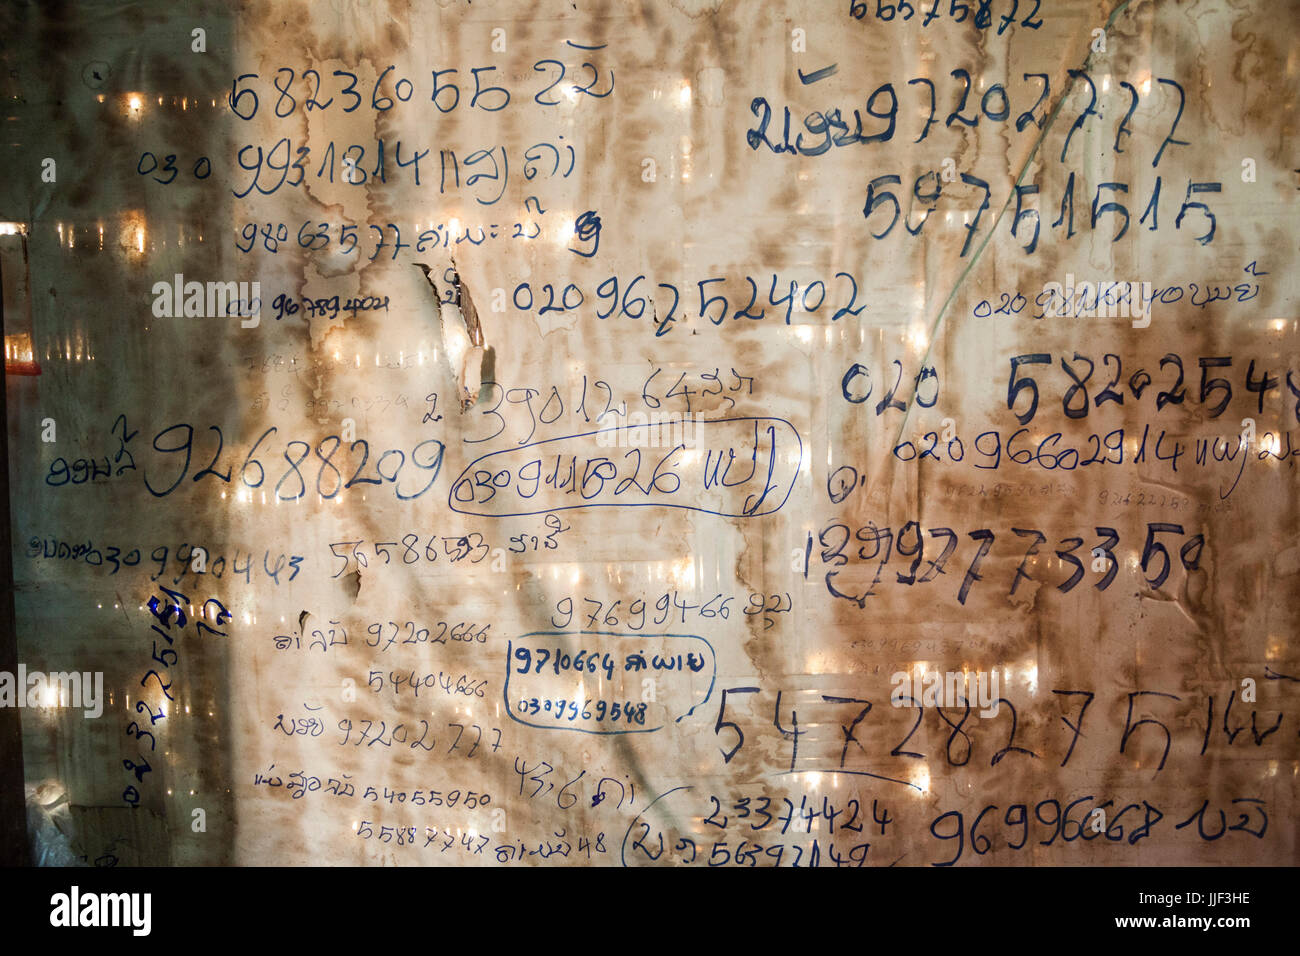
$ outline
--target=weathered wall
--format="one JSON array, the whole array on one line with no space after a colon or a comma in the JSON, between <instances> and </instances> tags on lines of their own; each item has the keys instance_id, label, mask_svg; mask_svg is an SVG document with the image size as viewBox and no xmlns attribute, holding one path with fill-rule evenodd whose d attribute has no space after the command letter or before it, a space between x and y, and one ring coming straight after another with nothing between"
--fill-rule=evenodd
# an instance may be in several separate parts
<instances>
[{"instance_id":1,"label":"weathered wall","mask_svg":"<svg viewBox=\"0 0 1300 956\"><path fill-rule=\"evenodd\" d=\"M7 381L20 661L30 670L103 672L103 716L68 707L23 711L27 781L67 790L81 855L101 863L681 864L1292 863L1297 859L1296 431L1300 421L1295 272L1296 4L1022 2L878 4L365 2L10 8L4 16L8 167L0 213L26 230L31 292L5 330L40 370ZM258 282L261 316L166 315L176 274L186 282ZM934 694L926 676L965 674L962 694ZM1100 282L1121 314L1088 314Z\"/></svg>"}]
</instances>

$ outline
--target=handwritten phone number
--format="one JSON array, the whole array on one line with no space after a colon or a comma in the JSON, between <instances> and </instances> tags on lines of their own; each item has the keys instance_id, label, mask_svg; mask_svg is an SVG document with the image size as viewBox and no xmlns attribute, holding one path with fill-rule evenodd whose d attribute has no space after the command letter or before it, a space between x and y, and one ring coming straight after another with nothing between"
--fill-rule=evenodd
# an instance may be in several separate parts
<instances>
[{"instance_id":1,"label":"handwritten phone number","mask_svg":"<svg viewBox=\"0 0 1300 956\"><path fill-rule=\"evenodd\" d=\"M306 475L301 469L313 452L320 461L314 485L319 497L331 500L357 484L392 485L398 500L416 500L430 489L440 473L445 447L442 441L429 438L415 445L409 454L397 448L385 450L374 465L375 478L363 475L369 461L371 444L363 438L346 443L338 435L328 435L317 444L297 439L287 441L281 455L286 467L271 491L277 501L297 501L307 495L311 467L308 463ZM215 447L206 467L189 476L195 453L195 426L183 421L161 429L152 439L152 450L162 455L185 455L179 472L169 485L159 481L157 487L151 482L148 467L140 474L147 491L156 498L166 497L180 488L210 477L250 496L252 490L263 488L273 475L273 466L256 457L261 444L279 431L278 426L270 426L255 440L239 466L238 479L234 478L237 454L227 460L225 472L218 469L224 450L224 435L219 425L209 425L207 431L215 433ZM119 415L110 430L119 444L113 460L120 463L115 476L137 469L132 451L128 447L140 432L128 428L126 415ZM425 487L404 494L399 485L408 460L412 466L430 474ZM75 476L69 476L66 460L59 458L52 463L44 483L53 487L66 486L71 478L75 486ZM333 460L345 444L349 445L345 458L360 447L363 453L349 480L344 478L349 462L341 468ZM390 463L390 473L383 470L384 463ZM427 461L419 462L422 452ZM110 477L106 468L102 476Z\"/></svg>"},{"instance_id":2,"label":"handwritten phone number","mask_svg":"<svg viewBox=\"0 0 1300 956\"><path fill-rule=\"evenodd\" d=\"M621 721L630 724L645 725L647 703L635 704L629 701L621 702L617 701L593 700L589 698L580 704L577 700L554 699L522 698L518 704L517 713L522 716L532 716L543 712L554 715L557 719L566 719L571 722L579 719L615 723Z\"/></svg>"},{"instance_id":3,"label":"handwritten phone number","mask_svg":"<svg viewBox=\"0 0 1300 956\"><path fill-rule=\"evenodd\" d=\"M422 560L431 563L438 561L438 535L431 535L423 550L423 555L418 547L420 539L416 533L408 533L398 541L385 541L373 542L376 559L382 554L385 565L393 562L393 553L402 545L399 555L402 564L413 565ZM471 564L477 564L487 557L491 550L481 534L474 532L467 535L453 536L441 536L443 551L453 565L465 559ZM353 560L359 568L368 568L370 560L362 549L365 540L335 541L329 545L332 554L345 563L332 577L337 578L346 573ZM343 553L338 552L339 546L345 549Z\"/></svg>"},{"instance_id":4,"label":"handwritten phone number","mask_svg":"<svg viewBox=\"0 0 1300 956\"><path fill-rule=\"evenodd\" d=\"M731 602L738 600L738 596L719 593L702 604L688 603L676 589L659 596L652 607L659 612L649 622L657 627L663 625L676 613L680 613L680 623L687 624L688 615L692 618L729 620L731 611ZM627 612L621 619L617 612L623 601L619 599L607 604L599 600L584 596L579 599L586 605L594 605L594 609L585 615L588 628L611 627L625 626L633 630L640 630L647 624L648 608L646 600L638 598L629 602ZM775 625L772 615L788 613L792 610L792 599L789 592L768 594L753 592L748 595L748 605L742 610L745 616L764 616L765 630ZM575 599L570 595L557 601L550 623L557 628L566 628L575 616Z\"/></svg>"},{"instance_id":5,"label":"handwritten phone number","mask_svg":"<svg viewBox=\"0 0 1300 956\"><path fill-rule=\"evenodd\" d=\"M305 69L300 74L291 66L274 69L273 78L267 79L255 72L234 76L227 102L232 112L243 121L251 121L258 113L262 99L277 94L270 106L275 117L283 120L295 114L301 98L303 115L331 110L352 114L367 101L358 90L359 74L348 70L334 70L327 80L315 69ZM470 67L465 78L459 68L432 69L427 87L419 90L421 103L431 103L442 114L452 113L462 104L462 83L472 77L472 92L466 83L464 109L476 109L488 114L504 110L515 97L508 88L494 84L497 65ZM585 85L571 84L562 99L557 90L571 68L559 60L545 57L532 64L532 70L550 81L533 94L531 101L542 107L557 107L580 96L601 100L612 94L616 85L612 67L603 72L597 66L585 61L574 78L589 80ZM375 114L391 111L400 103L409 103L417 93L417 84L390 64L369 85L369 107ZM566 41L570 48L585 51L600 50L603 46L582 46ZM302 87L297 97L291 91L297 82ZM332 94L322 101L323 91Z\"/></svg>"}]
</instances>

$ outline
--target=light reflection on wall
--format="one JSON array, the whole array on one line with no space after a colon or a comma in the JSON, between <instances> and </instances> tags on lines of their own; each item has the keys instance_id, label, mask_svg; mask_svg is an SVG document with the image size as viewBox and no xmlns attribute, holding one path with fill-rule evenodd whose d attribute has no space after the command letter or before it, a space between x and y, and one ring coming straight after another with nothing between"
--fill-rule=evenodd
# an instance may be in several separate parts
<instances>
[{"instance_id":1,"label":"light reflection on wall","mask_svg":"<svg viewBox=\"0 0 1300 956\"><path fill-rule=\"evenodd\" d=\"M148 233L146 219L143 210L132 210L125 211L121 218L118 231L118 244L128 252L129 257L134 259L142 256L145 252ZM60 237L63 233L63 227L60 223Z\"/></svg>"}]
</instances>

